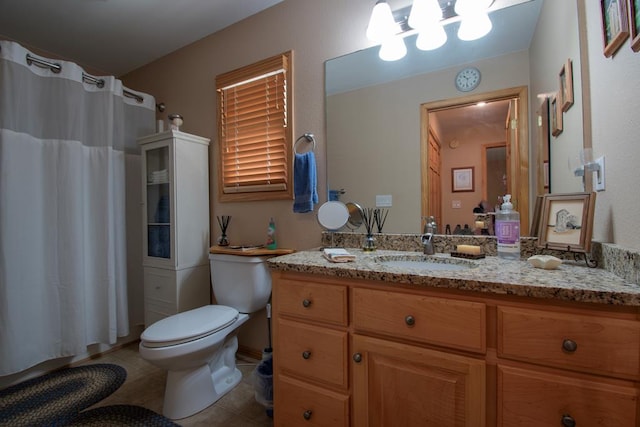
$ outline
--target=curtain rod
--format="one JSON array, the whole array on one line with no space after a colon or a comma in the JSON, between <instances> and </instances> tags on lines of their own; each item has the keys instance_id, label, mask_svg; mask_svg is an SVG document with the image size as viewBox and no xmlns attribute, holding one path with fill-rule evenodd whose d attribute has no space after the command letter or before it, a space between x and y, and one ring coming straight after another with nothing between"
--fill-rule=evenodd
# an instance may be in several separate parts
<instances>
[{"instance_id":1,"label":"curtain rod","mask_svg":"<svg viewBox=\"0 0 640 427\"><path fill-rule=\"evenodd\" d=\"M54 73L57 74L61 72L62 68L60 64L44 60L31 55L28 52L26 55L26 61L29 66L35 64L41 67L48 68ZM83 81L91 84L95 84L99 88L103 88L105 83L104 79L100 79L92 76L83 72L82 77ZM123 95L135 99L139 103L143 103L144 98L141 96L125 89L123 89Z\"/></svg>"}]
</instances>

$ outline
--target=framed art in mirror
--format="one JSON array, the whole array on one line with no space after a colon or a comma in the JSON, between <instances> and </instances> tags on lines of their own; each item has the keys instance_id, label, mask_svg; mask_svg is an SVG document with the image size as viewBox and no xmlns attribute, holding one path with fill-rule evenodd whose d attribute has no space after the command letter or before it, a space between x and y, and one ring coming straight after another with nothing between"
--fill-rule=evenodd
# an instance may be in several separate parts
<instances>
[{"instance_id":1,"label":"framed art in mirror","mask_svg":"<svg viewBox=\"0 0 640 427\"><path fill-rule=\"evenodd\" d=\"M538 237L539 235L540 225L545 195L537 195L533 213L531 226L530 231L530 237Z\"/></svg>"},{"instance_id":2,"label":"framed art in mirror","mask_svg":"<svg viewBox=\"0 0 640 427\"><path fill-rule=\"evenodd\" d=\"M462 168L451 168L452 176L452 192L471 192L475 191L474 184L474 167L466 167Z\"/></svg>"},{"instance_id":3,"label":"framed art in mirror","mask_svg":"<svg viewBox=\"0 0 640 427\"><path fill-rule=\"evenodd\" d=\"M556 137L562 133L563 129L563 119L562 110L559 104L557 103L561 102L559 93L553 94L550 99L550 106L551 132L554 137Z\"/></svg>"},{"instance_id":4,"label":"framed art in mirror","mask_svg":"<svg viewBox=\"0 0 640 427\"><path fill-rule=\"evenodd\" d=\"M573 76L572 63L571 59L568 59L562 68L559 74L559 94L561 97L561 108L563 112L567 112L574 102L573 81Z\"/></svg>"},{"instance_id":5,"label":"framed art in mirror","mask_svg":"<svg viewBox=\"0 0 640 427\"><path fill-rule=\"evenodd\" d=\"M549 194L543 197L541 220L538 238L538 246L550 249L573 252L590 252L595 202L596 193L568 193L566 194Z\"/></svg>"},{"instance_id":6,"label":"framed art in mirror","mask_svg":"<svg viewBox=\"0 0 640 427\"><path fill-rule=\"evenodd\" d=\"M627 12L626 0L600 0L602 23L602 29L604 44L604 53L605 57L612 57L629 36L629 26Z\"/></svg>"},{"instance_id":7,"label":"framed art in mirror","mask_svg":"<svg viewBox=\"0 0 640 427\"><path fill-rule=\"evenodd\" d=\"M634 52L640 51L640 34L638 34L638 28L640 28L640 0L628 0L629 2L628 8L629 12L631 40L631 47Z\"/></svg>"}]
</instances>

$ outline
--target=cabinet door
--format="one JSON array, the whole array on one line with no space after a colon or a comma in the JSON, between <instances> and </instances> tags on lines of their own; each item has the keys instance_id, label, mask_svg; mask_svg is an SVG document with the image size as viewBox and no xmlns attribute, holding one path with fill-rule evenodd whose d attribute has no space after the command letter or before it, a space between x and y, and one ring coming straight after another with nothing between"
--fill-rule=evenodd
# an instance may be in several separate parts
<instances>
[{"instance_id":1,"label":"cabinet door","mask_svg":"<svg viewBox=\"0 0 640 427\"><path fill-rule=\"evenodd\" d=\"M161 266L173 258L173 245L174 231L172 227L172 217L175 212L171 180L172 174L171 166L173 161L169 141L153 143L143 146L142 152L143 174L143 194L144 256L147 266L155 262L155 266Z\"/></svg>"},{"instance_id":2,"label":"cabinet door","mask_svg":"<svg viewBox=\"0 0 640 427\"><path fill-rule=\"evenodd\" d=\"M389 427L401 426L432 427L468 427L485 425L486 377L485 361L358 335L352 335L353 413L354 426Z\"/></svg>"},{"instance_id":3,"label":"cabinet door","mask_svg":"<svg viewBox=\"0 0 640 427\"><path fill-rule=\"evenodd\" d=\"M626 387L596 381L582 379L505 366L498 366L498 425L502 427L521 427L564 426L635 427L639 426L636 412L638 390L630 386Z\"/></svg>"}]
</instances>

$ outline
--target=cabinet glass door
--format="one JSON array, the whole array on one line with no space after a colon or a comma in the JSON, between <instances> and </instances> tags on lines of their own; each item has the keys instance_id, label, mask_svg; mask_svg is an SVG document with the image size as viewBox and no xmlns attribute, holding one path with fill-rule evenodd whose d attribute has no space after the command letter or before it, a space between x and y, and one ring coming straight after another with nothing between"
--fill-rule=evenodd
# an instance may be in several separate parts
<instances>
[{"instance_id":1,"label":"cabinet glass door","mask_svg":"<svg viewBox=\"0 0 640 427\"><path fill-rule=\"evenodd\" d=\"M147 256L152 257L171 259L171 205L169 151L168 145L145 151L146 173L146 180L147 184L146 193L147 251Z\"/></svg>"}]
</instances>

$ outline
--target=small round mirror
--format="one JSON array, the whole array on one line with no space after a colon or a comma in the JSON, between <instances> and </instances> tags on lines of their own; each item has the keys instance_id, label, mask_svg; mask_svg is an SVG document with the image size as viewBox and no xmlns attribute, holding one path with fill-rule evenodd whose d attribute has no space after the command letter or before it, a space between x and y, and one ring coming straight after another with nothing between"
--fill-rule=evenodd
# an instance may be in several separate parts
<instances>
[{"instance_id":1,"label":"small round mirror","mask_svg":"<svg viewBox=\"0 0 640 427\"><path fill-rule=\"evenodd\" d=\"M344 203L337 201L328 201L321 205L317 215L318 221L322 227L329 231L335 231L340 229L348 222L349 216L349 211Z\"/></svg>"},{"instance_id":2,"label":"small round mirror","mask_svg":"<svg viewBox=\"0 0 640 427\"><path fill-rule=\"evenodd\" d=\"M347 227L352 230L356 230L362 225L363 221L363 211L362 207L358 204L353 202L347 202L346 205L349 214L348 223Z\"/></svg>"}]
</instances>

